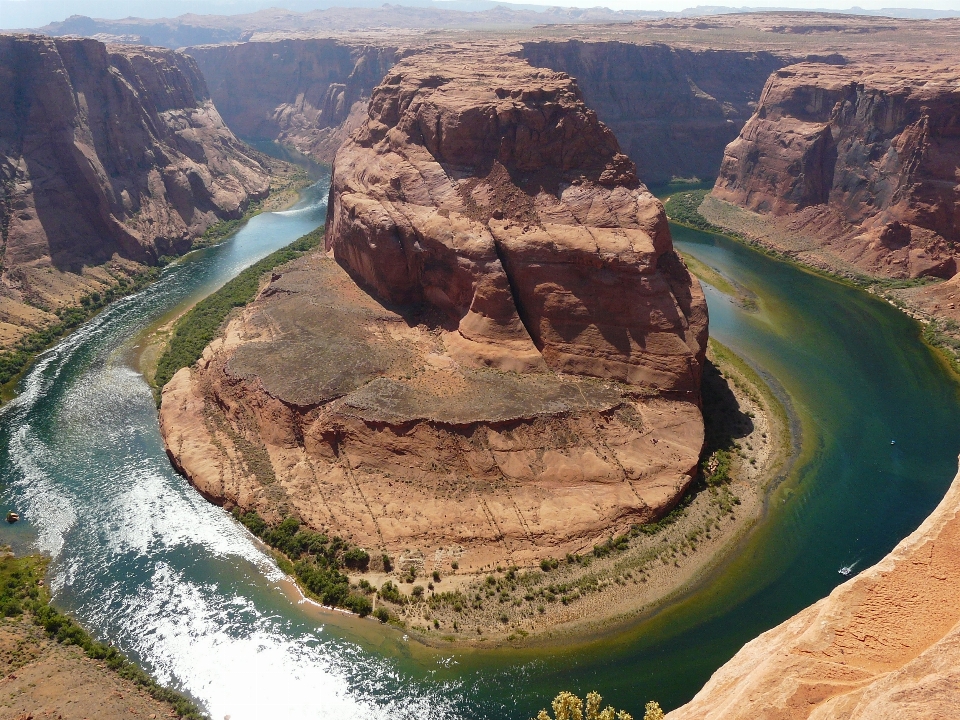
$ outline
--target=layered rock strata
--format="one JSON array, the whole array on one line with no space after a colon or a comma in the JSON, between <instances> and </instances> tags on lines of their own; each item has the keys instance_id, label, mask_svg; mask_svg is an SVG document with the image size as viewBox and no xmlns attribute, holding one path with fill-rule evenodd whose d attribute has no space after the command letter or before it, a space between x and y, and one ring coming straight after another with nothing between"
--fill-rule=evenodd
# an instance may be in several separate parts
<instances>
[{"instance_id":1,"label":"layered rock strata","mask_svg":"<svg viewBox=\"0 0 960 720\"><path fill-rule=\"evenodd\" d=\"M5 334L15 339L19 328L38 327L54 319L49 311L78 301L80 297L112 284L130 261L145 263L189 249L192 240L217 220L240 217L250 200L267 194L269 174L223 124L194 61L181 53L140 47L108 46L93 40L52 39L38 36L0 35L0 181L2 185L2 277L0 303Z\"/></svg>"},{"instance_id":2,"label":"layered rock strata","mask_svg":"<svg viewBox=\"0 0 960 720\"><path fill-rule=\"evenodd\" d=\"M250 42L187 48L186 52L196 59L218 108L230 128L244 138L277 141L290 145L321 162L331 163L339 146L364 120L371 92L402 54L396 46L346 42L335 39L284 39L274 42Z\"/></svg>"},{"instance_id":3,"label":"layered rock strata","mask_svg":"<svg viewBox=\"0 0 960 720\"><path fill-rule=\"evenodd\" d=\"M841 261L871 273L894 277L936 276L949 278L957 272L956 245L960 236L960 73L955 68L906 63L887 67L853 65L834 67L817 64L799 64L776 71L768 81L756 113L727 148L712 197L777 219L773 227L791 235L809 238Z\"/></svg>"},{"instance_id":4,"label":"layered rock strata","mask_svg":"<svg viewBox=\"0 0 960 720\"><path fill-rule=\"evenodd\" d=\"M523 42L507 49L535 65L574 75L589 105L615 133L629 156L638 163L638 176L647 183L662 183L674 176L714 178L726 147L753 112L768 74L803 57L767 52L681 49L658 44L605 41L540 40ZM408 55L434 52L421 38L406 36L402 43L335 39L281 39L186 48L195 57L211 89L212 96L228 125L243 138L279 140L323 162L332 161L338 147L364 120L371 91L396 62Z\"/></svg>"},{"instance_id":5,"label":"layered rock strata","mask_svg":"<svg viewBox=\"0 0 960 720\"><path fill-rule=\"evenodd\" d=\"M449 553L467 570L503 560L521 563L586 548L633 523L651 520L669 509L691 481L704 437L698 385L707 332L706 308L700 287L674 252L662 207L645 189L611 133L584 104L572 78L491 53L473 55L456 49L404 60L374 90L367 121L337 154L328 209L327 254L309 255L276 274L260 295L206 352L198 368L181 370L162 392L161 426L172 460L200 490L219 502L258 510L272 520L291 512L312 526L351 536L354 542L416 557Z\"/></svg>"},{"instance_id":6,"label":"layered rock strata","mask_svg":"<svg viewBox=\"0 0 960 720\"><path fill-rule=\"evenodd\" d=\"M717 173L726 146L735 138L755 109L765 82L772 72L792 62L787 55L768 52L679 48L661 44L638 44L615 41L570 41L525 42L521 54L533 64L565 72L575 77L587 103L614 132L629 156L636 162L638 175L646 183L664 183L675 177L712 179Z\"/></svg>"},{"instance_id":7,"label":"layered rock strata","mask_svg":"<svg viewBox=\"0 0 960 720\"><path fill-rule=\"evenodd\" d=\"M747 644L717 672L691 702L666 716L671 720L733 720L763 717L787 720L881 720L897 718L953 718L960 703L960 605L956 601L960 588L960 475L938 507L915 532L904 540L882 561L835 589L829 596Z\"/></svg>"}]
</instances>

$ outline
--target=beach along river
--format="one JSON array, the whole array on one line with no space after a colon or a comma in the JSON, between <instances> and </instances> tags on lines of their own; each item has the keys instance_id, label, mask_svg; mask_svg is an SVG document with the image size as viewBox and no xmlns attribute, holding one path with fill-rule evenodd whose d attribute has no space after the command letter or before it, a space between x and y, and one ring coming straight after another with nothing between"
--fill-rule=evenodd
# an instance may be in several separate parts
<instances>
[{"instance_id":1,"label":"beach along river","mask_svg":"<svg viewBox=\"0 0 960 720\"><path fill-rule=\"evenodd\" d=\"M839 567L868 567L917 526L942 496L956 469L960 415L957 386L935 355L919 342L917 326L893 308L858 291L807 273L715 236L675 227L677 246L741 287L752 300L744 305L708 287L712 334L769 376L790 398L802 433L802 451L785 481L771 494L769 513L731 559L692 593L609 637L562 648L488 651L437 651L413 644L394 628L301 604L271 560L226 512L208 503L172 470L164 453L150 389L135 369L138 337L190 302L216 288L243 268L322 223L327 184L322 180L291 211L261 214L224 245L192 254L164 271L158 283L119 301L40 358L21 383L21 393L0 414L0 464L3 509L19 509L25 521L3 529L0 538L20 551L38 549L52 555L50 578L57 605L74 614L99 638L113 643L157 677L196 698L216 718L487 718L527 720L560 689L601 691L608 700L642 717L643 702L655 697L667 708L685 701L746 641L824 595L843 580Z\"/></svg>"}]
</instances>

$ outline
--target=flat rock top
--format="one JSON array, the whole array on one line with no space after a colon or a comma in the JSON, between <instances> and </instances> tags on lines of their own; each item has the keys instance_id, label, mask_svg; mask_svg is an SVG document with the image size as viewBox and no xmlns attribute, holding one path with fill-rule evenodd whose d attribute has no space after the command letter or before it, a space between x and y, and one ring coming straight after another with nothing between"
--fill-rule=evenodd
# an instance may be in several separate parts
<instances>
[{"instance_id":1,"label":"flat rock top","mask_svg":"<svg viewBox=\"0 0 960 720\"><path fill-rule=\"evenodd\" d=\"M781 80L778 84L815 85L819 88L834 90L852 83L862 85L865 89L905 95L920 100L952 93L960 98L960 65L934 65L921 63L826 65L819 63L800 63L783 68L774 74Z\"/></svg>"},{"instance_id":2,"label":"flat rock top","mask_svg":"<svg viewBox=\"0 0 960 720\"><path fill-rule=\"evenodd\" d=\"M257 380L266 392L288 404L304 407L337 401L338 411L370 421L397 423L424 420L460 425L475 422L499 422L548 415L614 408L622 402L618 384L592 379L563 377L551 372L517 374L482 368L463 368L446 353L443 328L429 330L412 308L387 308L357 286L335 260L320 254L311 254L288 265L246 310L240 324L227 332L238 331L242 340L227 363L228 374L248 380Z\"/></svg>"}]
</instances>

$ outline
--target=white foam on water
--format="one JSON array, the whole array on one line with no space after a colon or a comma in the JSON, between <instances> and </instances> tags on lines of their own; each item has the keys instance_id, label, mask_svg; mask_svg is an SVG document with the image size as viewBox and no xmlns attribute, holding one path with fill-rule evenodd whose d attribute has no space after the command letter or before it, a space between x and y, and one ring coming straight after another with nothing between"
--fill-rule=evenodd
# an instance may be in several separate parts
<instances>
[{"instance_id":1,"label":"white foam on water","mask_svg":"<svg viewBox=\"0 0 960 720\"><path fill-rule=\"evenodd\" d=\"M434 699L408 697L384 704L357 697L351 675L360 661L367 676L383 674L384 661L362 656L345 658L341 653L344 644L314 635L292 632L280 618L264 616L247 598L225 596L215 583L200 585L190 582L180 573L161 561L150 581L151 586L135 598L127 597L122 613L124 631L137 639L137 653L153 662L161 683L179 679L183 690L203 700L214 719L229 715L232 720L259 720L270 717L342 720L411 717L424 718L437 717Z\"/></svg>"},{"instance_id":2,"label":"white foam on water","mask_svg":"<svg viewBox=\"0 0 960 720\"><path fill-rule=\"evenodd\" d=\"M23 425L14 432L10 440L9 454L19 472L19 477L12 483L20 499L20 505L24 511L24 515L32 521L38 529L37 545L39 550L57 558L63 548L65 535L78 519L73 501L50 476L45 470L52 460L48 448L41 442L33 437L29 426Z\"/></svg>"}]
</instances>

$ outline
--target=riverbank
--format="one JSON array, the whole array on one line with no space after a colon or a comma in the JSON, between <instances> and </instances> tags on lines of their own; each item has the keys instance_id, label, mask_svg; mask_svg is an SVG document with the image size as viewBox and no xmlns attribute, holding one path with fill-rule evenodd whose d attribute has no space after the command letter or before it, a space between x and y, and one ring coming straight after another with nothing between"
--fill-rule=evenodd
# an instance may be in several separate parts
<instances>
[{"instance_id":1,"label":"riverbank","mask_svg":"<svg viewBox=\"0 0 960 720\"><path fill-rule=\"evenodd\" d=\"M790 262L807 271L860 288L883 299L920 323L923 329L922 337L926 343L937 350L954 373L960 374L960 280L956 278L945 281L932 277L905 278L901 279L869 275L842 258L821 247L811 239L778 225L774 219L738 207L710 196L710 187L691 190L683 189L660 196L671 221L696 230L718 234L748 245L778 259ZM706 282L713 284L710 278L704 278Z\"/></svg>"},{"instance_id":2,"label":"riverbank","mask_svg":"<svg viewBox=\"0 0 960 720\"><path fill-rule=\"evenodd\" d=\"M8 549L0 550L0 692L0 716L23 719L38 717L118 719L172 717L200 720L207 717L188 699L160 685L111 647L98 642L72 620L51 606L49 593L43 580L48 560L38 555L15 557Z\"/></svg>"},{"instance_id":3,"label":"riverbank","mask_svg":"<svg viewBox=\"0 0 960 720\"><path fill-rule=\"evenodd\" d=\"M16 395L16 385L36 357L92 318L116 300L138 292L158 278L162 268L179 258L164 256L153 266L115 257L105 265L83 269L82 276L84 282L79 290L75 283L63 291L72 297L68 303L55 309L37 307L31 318L10 317L11 308L5 300L0 299L0 401L6 402ZM251 202L240 218L215 223L194 241L189 252L223 242L259 213L281 211L293 206L300 196L300 191L312 182L304 170L284 161L262 155L264 165L271 173L270 192L264 200ZM27 323L32 329L25 333L17 324ZM55 283L58 275L52 273L50 282Z\"/></svg>"},{"instance_id":4,"label":"riverbank","mask_svg":"<svg viewBox=\"0 0 960 720\"><path fill-rule=\"evenodd\" d=\"M625 626L641 614L684 594L717 567L762 515L767 492L788 466L793 449L789 419L783 404L757 374L723 345L711 341L704 381L704 409L707 437L701 476L692 489L668 515L655 523L637 526L581 555L567 555L563 561L544 560L539 567L491 567L480 573L445 572L437 583L427 567L425 577L399 582L403 599L400 604L378 597L377 605L385 605L411 637L430 645L443 646L453 644L479 647L547 645L575 642ZM396 574L372 573L356 577L377 586L398 581Z\"/></svg>"}]
</instances>

